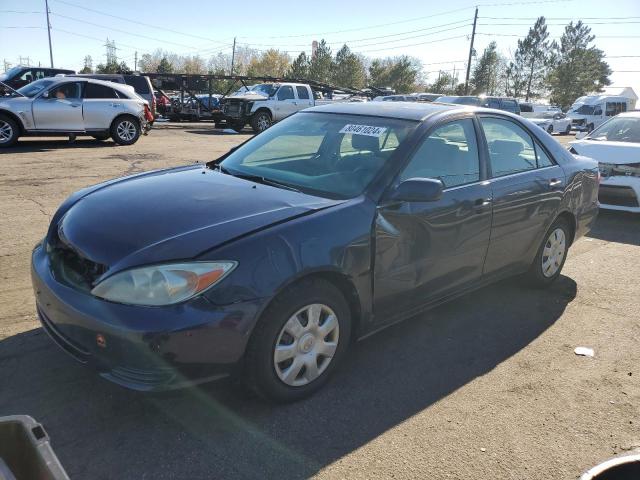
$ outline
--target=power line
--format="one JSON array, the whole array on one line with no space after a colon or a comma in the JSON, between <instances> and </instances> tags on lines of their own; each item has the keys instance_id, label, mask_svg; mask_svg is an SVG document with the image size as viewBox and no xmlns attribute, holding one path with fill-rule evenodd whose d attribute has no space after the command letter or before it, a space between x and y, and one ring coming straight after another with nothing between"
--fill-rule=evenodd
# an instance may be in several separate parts
<instances>
[{"instance_id":1,"label":"power line","mask_svg":"<svg viewBox=\"0 0 640 480\"><path fill-rule=\"evenodd\" d=\"M590 22L589 25L606 25L627 24L636 24L640 23L640 21L614 21L610 22ZM530 26L530 23L482 23L483 26ZM547 26L565 26L565 23L546 23Z\"/></svg>"},{"instance_id":2,"label":"power line","mask_svg":"<svg viewBox=\"0 0 640 480\"><path fill-rule=\"evenodd\" d=\"M627 17L582 17L578 18L574 17L545 17L545 20L621 20L636 19L640 17L635 16L631 16ZM482 16L477 18L481 19L508 20L536 20L540 17L486 17Z\"/></svg>"},{"instance_id":3,"label":"power line","mask_svg":"<svg viewBox=\"0 0 640 480\"><path fill-rule=\"evenodd\" d=\"M45 13L42 11L27 11L7 10L0 10L0 13L20 14L40 14Z\"/></svg>"},{"instance_id":4,"label":"power line","mask_svg":"<svg viewBox=\"0 0 640 480\"><path fill-rule=\"evenodd\" d=\"M0 26L0 28L5 29L43 29L47 27L37 26Z\"/></svg>"},{"instance_id":5,"label":"power line","mask_svg":"<svg viewBox=\"0 0 640 480\"><path fill-rule=\"evenodd\" d=\"M490 33L483 33L477 32L476 35L490 36L505 37L517 37L522 38L523 36L519 34L512 34ZM596 38L640 38L640 35L597 35ZM554 37L554 39L558 39L561 37Z\"/></svg>"}]
</instances>

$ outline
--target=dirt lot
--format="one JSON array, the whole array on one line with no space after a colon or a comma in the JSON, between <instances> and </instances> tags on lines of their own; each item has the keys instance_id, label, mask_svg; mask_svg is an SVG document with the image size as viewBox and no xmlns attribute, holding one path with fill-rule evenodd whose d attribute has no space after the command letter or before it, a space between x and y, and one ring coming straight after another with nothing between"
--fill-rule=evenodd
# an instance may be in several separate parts
<instances>
[{"instance_id":1,"label":"dirt lot","mask_svg":"<svg viewBox=\"0 0 640 480\"><path fill-rule=\"evenodd\" d=\"M208 124L164 124L130 148L79 139L73 146L62 140L28 140L0 154L0 362L0 415L27 413L44 423L63 464L73 479L266 478L375 478L572 479L599 461L640 448L640 216L602 213L595 230L572 247L561 279L548 291L533 291L513 281L496 284L399 325L354 346L346 364L325 389L311 399L289 406L271 407L247 397L227 381L183 391L156 395L133 393L107 383L60 352L38 327L29 277L29 250L44 234L54 210L70 192L102 180L139 171L212 159L248 136L215 134ZM595 348L596 358L578 357L572 352L577 345Z\"/></svg>"}]
</instances>

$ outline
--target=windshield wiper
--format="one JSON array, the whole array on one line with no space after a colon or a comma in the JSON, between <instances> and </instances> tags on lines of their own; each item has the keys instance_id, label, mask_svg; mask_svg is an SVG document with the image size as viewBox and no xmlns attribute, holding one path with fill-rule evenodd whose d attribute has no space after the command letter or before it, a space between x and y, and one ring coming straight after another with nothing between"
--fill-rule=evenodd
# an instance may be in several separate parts
<instances>
[{"instance_id":1,"label":"windshield wiper","mask_svg":"<svg viewBox=\"0 0 640 480\"><path fill-rule=\"evenodd\" d=\"M234 172L231 171L219 164L215 168L222 173L258 183L272 186L289 190L297 192L302 193L299 189L289 184L282 182L263 177L263 176Z\"/></svg>"}]
</instances>

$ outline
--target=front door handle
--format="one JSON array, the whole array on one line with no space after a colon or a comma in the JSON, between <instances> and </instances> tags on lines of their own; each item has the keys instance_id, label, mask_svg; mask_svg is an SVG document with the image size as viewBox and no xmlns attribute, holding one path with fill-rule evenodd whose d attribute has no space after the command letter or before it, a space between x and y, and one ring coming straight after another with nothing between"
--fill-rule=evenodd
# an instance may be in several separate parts
<instances>
[{"instance_id":1,"label":"front door handle","mask_svg":"<svg viewBox=\"0 0 640 480\"><path fill-rule=\"evenodd\" d=\"M476 213L480 213L487 207L491 205L492 199L490 198L480 198L475 200L474 205L475 210L476 208Z\"/></svg>"},{"instance_id":2,"label":"front door handle","mask_svg":"<svg viewBox=\"0 0 640 480\"><path fill-rule=\"evenodd\" d=\"M562 181L563 180L554 178L554 179L549 180L549 186L552 187L558 186L562 184Z\"/></svg>"},{"instance_id":3,"label":"front door handle","mask_svg":"<svg viewBox=\"0 0 640 480\"><path fill-rule=\"evenodd\" d=\"M81 105L79 104L69 104L72 106L70 107L77 108Z\"/></svg>"}]
</instances>

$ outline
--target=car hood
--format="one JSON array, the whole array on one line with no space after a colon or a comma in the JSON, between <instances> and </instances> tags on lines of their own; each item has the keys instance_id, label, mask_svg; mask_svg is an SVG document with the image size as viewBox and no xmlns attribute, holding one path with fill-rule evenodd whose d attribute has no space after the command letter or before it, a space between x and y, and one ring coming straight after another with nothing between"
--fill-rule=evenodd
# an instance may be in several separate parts
<instances>
[{"instance_id":1,"label":"car hood","mask_svg":"<svg viewBox=\"0 0 640 480\"><path fill-rule=\"evenodd\" d=\"M243 94L233 95L229 97L226 98L230 99L245 100L252 101L263 101L268 99L268 96L257 93L245 93Z\"/></svg>"},{"instance_id":2,"label":"car hood","mask_svg":"<svg viewBox=\"0 0 640 480\"><path fill-rule=\"evenodd\" d=\"M586 140L584 139L570 142L570 144L579 155L590 157L596 160L600 163L623 164L631 164L640 163L640 144L629 142L615 142Z\"/></svg>"},{"instance_id":3,"label":"car hood","mask_svg":"<svg viewBox=\"0 0 640 480\"><path fill-rule=\"evenodd\" d=\"M61 241L85 258L103 265L111 272L137 265L195 258L201 254L234 239L281 222L341 203L340 201L321 198L244 180L201 167L160 171L112 183L92 191L72 205L58 223L58 234Z\"/></svg>"}]
</instances>

